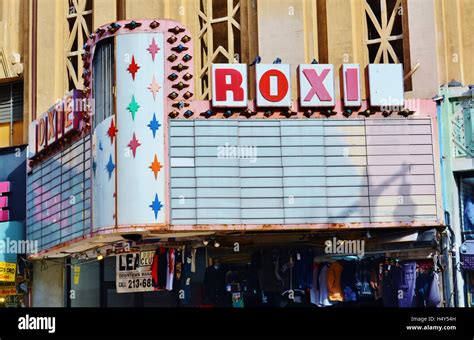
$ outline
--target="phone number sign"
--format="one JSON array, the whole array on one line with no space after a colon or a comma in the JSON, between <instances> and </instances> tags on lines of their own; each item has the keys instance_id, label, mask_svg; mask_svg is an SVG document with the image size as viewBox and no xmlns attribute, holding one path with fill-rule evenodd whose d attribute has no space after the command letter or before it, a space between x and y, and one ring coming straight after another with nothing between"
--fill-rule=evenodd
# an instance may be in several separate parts
<instances>
[{"instance_id":1,"label":"phone number sign","mask_svg":"<svg viewBox=\"0 0 474 340\"><path fill-rule=\"evenodd\" d=\"M154 251L146 251L144 252L139 252L116 255L116 285L117 293L128 293L139 292L153 291L158 290L153 287L151 266L153 261Z\"/></svg>"}]
</instances>

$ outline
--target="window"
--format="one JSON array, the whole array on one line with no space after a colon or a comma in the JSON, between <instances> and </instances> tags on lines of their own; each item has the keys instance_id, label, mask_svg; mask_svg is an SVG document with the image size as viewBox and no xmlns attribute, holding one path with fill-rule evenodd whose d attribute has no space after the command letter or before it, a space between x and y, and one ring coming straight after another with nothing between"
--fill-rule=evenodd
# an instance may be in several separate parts
<instances>
[{"instance_id":1,"label":"window","mask_svg":"<svg viewBox=\"0 0 474 340\"><path fill-rule=\"evenodd\" d=\"M408 32L408 20L406 0L364 0L364 5L366 24L366 35L365 42L367 47L368 59L368 63L403 63L405 75L409 71L410 67L409 39ZM405 91L411 90L411 81L405 81Z\"/></svg>"},{"instance_id":2,"label":"window","mask_svg":"<svg viewBox=\"0 0 474 340\"><path fill-rule=\"evenodd\" d=\"M11 123L23 120L23 82L14 82L8 84L0 85L0 124L5 123Z\"/></svg>"},{"instance_id":3,"label":"window","mask_svg":"<svg viewBox=\"0 0 474 340\"><path fill-rule=\"evenodd\" d=\"M198 92L201 99L210 99L210 75L212 63L228 63L241 62L240 58L241 54L241 3L247 0L199 0L199 9L198 13L199 21L199 41L198 39L200 57L198 71L199 78L198 87Z\"/></svg>"},{"instance_id":4,"label":"window","mask_svg":"<svg viewBox=\"0 0 474 340\"><path fill-rule=\"evenodd\" d=\"M69 37L67 42L66 59L66 64L68 80L69 84L67 89L82 89L82 79L80 75L82 71L83 64L82 60L83 48L84 43L86 42L92 28L92 0L68 0L68 4L66 16L68 24Z\"/></svg>"},{"instance_id":5,"label":"window","mask_svg":"<svg viewBox=\"0 0 474 340\"><path fill-rule=\"evenodd\" d=\"M467 173L460 176L459 187L459 193L460 209L462 229L463 240L470 239L474 239L474 173Z\"/></svg>"},{"instance_id":6,"label":"window","mask_svg":"<svg viewBox=\"0 0 474 340\"><path fill-rule=\"evenodd\" d=\"M16 145L22 144L22 127L21 123L15 124L17 122L21 122L23 119L23 81L18 81L16 82L12 82L0 85L0 125L3 125L3 129L9 129L9 139L6 138L0 141L0 147Z\"/></svg>"},{"instance_id":7,"label":"window","mask_svg":"<svg viewBox=\"0 0 474 340\"><path fill-rule=\"evenodd\" d=\"M94 123L94 128L99 123L113 114L113 109L114 63L114 50L113 39L104 39L96 45L93 63L93 87L92 92L94 99L95 110Z\"/></svg>"}]
</instances>

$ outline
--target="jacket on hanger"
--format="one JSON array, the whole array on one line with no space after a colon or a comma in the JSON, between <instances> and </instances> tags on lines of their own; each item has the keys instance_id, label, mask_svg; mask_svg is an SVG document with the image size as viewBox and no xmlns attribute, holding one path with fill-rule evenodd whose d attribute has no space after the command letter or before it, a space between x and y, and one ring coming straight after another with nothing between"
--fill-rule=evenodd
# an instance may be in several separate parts
<instances>
[{"instance_id":1,"label":"jacket on hanger","mask_svg":"<svg viewBox=\"0 0 474 340\"><path fill-rule=\"evenodd\" d=\"M346 302L352 301L356 301L357 299L356 275L357 263L356 261L345 261L341 263L343 268L341 275L341 285L343 293L343 300Z\"/></svg>"},{"instance_id":2,"label":"jacket on hanger","mask_svg":"<svg viewBox=\"0 0 474 340\"><path fill-rule=\"evenodd\" d=\"M327 271L327 287L329 292L328 297L330 301L343 301L344 294L341 285L341 276L343 268L339 262L333 262L329 267Z\"/></svg>"}]
</instances>

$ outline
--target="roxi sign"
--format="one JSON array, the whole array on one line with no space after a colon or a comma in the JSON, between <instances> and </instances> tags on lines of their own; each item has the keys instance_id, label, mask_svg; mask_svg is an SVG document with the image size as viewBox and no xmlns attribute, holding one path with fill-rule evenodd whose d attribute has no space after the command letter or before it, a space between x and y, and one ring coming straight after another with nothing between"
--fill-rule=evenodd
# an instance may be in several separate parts
<instances>
[{"instance_id":1,"label":"roxi sign","mask_svg":"<svg viewBox=\"0 0 474 340\"><path fill-rule=\"evenodd\" d=\"M299 106L304 107L332 107L336 106L335 83L335 75L334 64L300 64L298 68ZM256 64L256 105L260 107L291 107L291 69L289 64ZM212 106L217 107L246 107L248 103L247 90L247 64L213 64L212 70L213 88ZM368 64L368 94L370 105L376 107L394 107L403 106L404 101L403 78L402 64ZM341 95L345 107L358 107L362 106L360 64L343 64L340 71L341 83Z\"/></svg>"},{"instance_id":2,"label":"roxi sign","mask_svg":"<svg viewBox=\"0 0 474 340\"><path fill-rule=\"evenodd\" d=\"M82 103L81 96L81 91L73 90L66 94L63 98L41 115L34 121L30 124L29 131L29 159L43 150L47 147L53 145L67 135L75 131L77 132L82 129L82 108L80 107Z\"/></svg>"}]
</instances>

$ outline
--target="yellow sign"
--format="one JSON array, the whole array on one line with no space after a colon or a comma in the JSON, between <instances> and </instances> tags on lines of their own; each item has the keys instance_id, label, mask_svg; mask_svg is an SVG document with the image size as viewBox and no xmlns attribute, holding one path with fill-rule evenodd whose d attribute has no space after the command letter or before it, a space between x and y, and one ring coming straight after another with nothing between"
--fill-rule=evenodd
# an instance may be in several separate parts
<instances>
[{"instance_id":1,"label":"yellow sign","mask_svg":"<svg viewBox=\"0 0 474 340\"><path fill-rule=\"evenodd\" d=\"M16 289L16 283L14 282L0 282L0 297L8 296L11 295L15 295L17 294Z\"/></svg>"},{"instance_id":2,"label":"yellow sign","mask_svg":"<svg viewBox=\"0 0 474 340\"><path fill-rule=\"evenodd\" d=\"M78 285L79 284L80 276L80 266L75 266L73 267L74 269L74 285Z\"/></svg>"},{"instance_id":3,"label":"yellow sign","mask_svg":"<svg viewBox=\"0 0 474 340\"><path fill-rule=\"evenodd\" d=\"M0 281L9 282L15 282L16 268L16 263L0 262Z\"/></svg>"}]
</instances>

